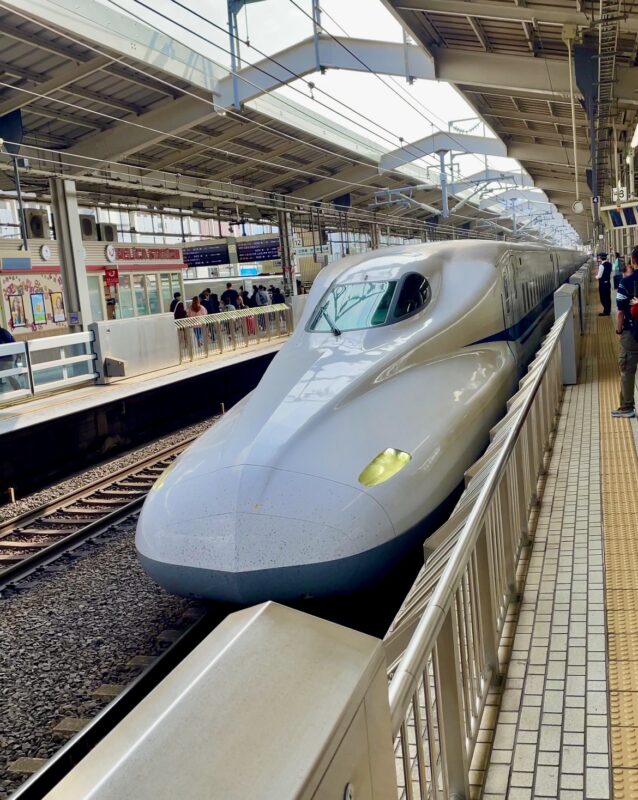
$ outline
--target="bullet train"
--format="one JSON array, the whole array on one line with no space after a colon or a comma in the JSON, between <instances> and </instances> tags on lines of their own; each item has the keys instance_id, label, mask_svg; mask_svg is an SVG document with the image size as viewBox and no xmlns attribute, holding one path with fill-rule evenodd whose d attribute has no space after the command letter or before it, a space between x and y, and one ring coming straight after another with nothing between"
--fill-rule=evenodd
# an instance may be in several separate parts
<instances>
[{"instance_id":1,"label":"bullet train","mask_svg":"<svg viewBox=\"0 0 638 800\"><path fill-rule=\"evenodd\" d=\"M586 259L579 253L525 244L481 241L460 241L393 247L351 256L320 270L294 334L277 354L256 389L189 447L159 480L145 501L137 527L136 548L145 571L172 593L242 603L347 593L377 580L422 538L427 520L462 480L464 470L479 456L520 375L553 321L553 293Z\"/></svg>"}]
</instances>

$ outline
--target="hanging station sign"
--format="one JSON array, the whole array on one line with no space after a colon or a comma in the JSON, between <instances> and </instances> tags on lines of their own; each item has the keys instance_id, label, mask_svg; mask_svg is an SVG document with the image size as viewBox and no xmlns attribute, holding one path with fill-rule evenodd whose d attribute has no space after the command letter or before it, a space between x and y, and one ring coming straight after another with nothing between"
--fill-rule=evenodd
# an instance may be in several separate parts
<instances>
[{"instance_id":1,"label":"hanging station sign","mask_svg":"<svg viewBox=\"0 0 638 800\"><path fill-rule=\"evenodd\" d=\"M183 252L183 258L184 262L188 267L213 266L225 265L230 263L228 243L215 243L203 245L184 247Z\"/></svg>"},{"instance_id":2,"label":"hanging station sign","mask_svg":"<svg viewBox=\"0 0 638 800\"><path fill-rule=\"evenodd\" d=\"M280 241L278 237L267 239L246 241L239 239L236 242L237 257L239 263L244 263L257 262L269 260L275 260L280 258Z\"/></svg>"}]
</instances>

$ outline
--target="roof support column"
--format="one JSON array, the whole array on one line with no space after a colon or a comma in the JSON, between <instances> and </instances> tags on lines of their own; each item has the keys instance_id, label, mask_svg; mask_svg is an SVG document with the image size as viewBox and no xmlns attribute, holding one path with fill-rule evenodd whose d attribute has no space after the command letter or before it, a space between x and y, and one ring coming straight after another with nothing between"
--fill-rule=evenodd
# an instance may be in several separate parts
<instances>
[{"instance_id":1,"label":"roof support column","mask_svg":"<svg viewBox=\"0 0 638 800\"><path fill-rule=\"evenodd\" d=\"M297 295L297 290L294 271L293 255L291 233L291 220L290 213L282 210L278 211L278 224L284 288L284 292L286 296Z\"/></svg>"},{"instance_id":2,"label":"roof support column","mask_svg":"<svg viewBox=\"0 0 638 800\"><path fill-rule=\"evenodd\" d=\"M69 319L69 327L76 332L87 329L92 320L84 251L79 220L79 213L75 182L53 177L49 181L56 236L60 258L64 300ZM73 314L79 314L77 324L70 324Z\"/></svg>"},{"instance_id":3,"label":"roof support column","mask_svg":"<svg viewBox=\"0 0 638 800\"><path fill-rule=\"evenodd\" d=\"M445 155L449 151L442 149L437 151L440 163L440 177L441 199L442 207L441 214L443 218L449 218L448 197L447 180L445 160Z\"/></svg>"}]
</instances>

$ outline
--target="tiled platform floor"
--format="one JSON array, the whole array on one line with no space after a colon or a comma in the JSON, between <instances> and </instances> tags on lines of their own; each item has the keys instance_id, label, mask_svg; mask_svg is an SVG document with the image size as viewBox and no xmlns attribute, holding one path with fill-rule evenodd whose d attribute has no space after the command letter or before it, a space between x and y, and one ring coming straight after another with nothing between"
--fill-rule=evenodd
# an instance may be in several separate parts
<instances>
[{"instance_id":1,"label":"tiled platform floor","mask_svg":"<svg viewBox=\"0 0 638 800\"><path fill-rule=\"evenodd\" d=\"M601 493L601 437L596 336L588 334L580 384L566 389L528 562L527 578L521 602L512 614L518 616L503 693L494 692L493 705L487 707L481 736L485 750L485 767L483 797L487 800L546 798L602 800L612 797L611 779L603 558L603 517Z\"/></svg>"}]
</instances>

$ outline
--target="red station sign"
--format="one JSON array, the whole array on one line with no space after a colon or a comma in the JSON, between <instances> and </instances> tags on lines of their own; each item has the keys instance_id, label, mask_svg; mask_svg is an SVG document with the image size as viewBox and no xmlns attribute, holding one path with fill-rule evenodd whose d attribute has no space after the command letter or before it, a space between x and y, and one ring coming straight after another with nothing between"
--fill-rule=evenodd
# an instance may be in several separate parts
<instances>
[{"instance_id":1,"label":"red station sign","mask_svg":"<svg viewBox=\"0 0 638 800\"><path fill-rule=\"evenodd\" d=\"M167 260L181 260L181 253L178 248L158 247L116 247L115 248L116 260L121 261Z\"/></svg>"},{"instance_id":2,"label":"red station sign","mask_svg":"<svg viewBox=\"0 0 638 800\"><path fill-rule=\"evenodd\" d=\"M119 273L117 268L105 268L105 286L117 286L119 282Z\"/></svg>"}]
</instances>

